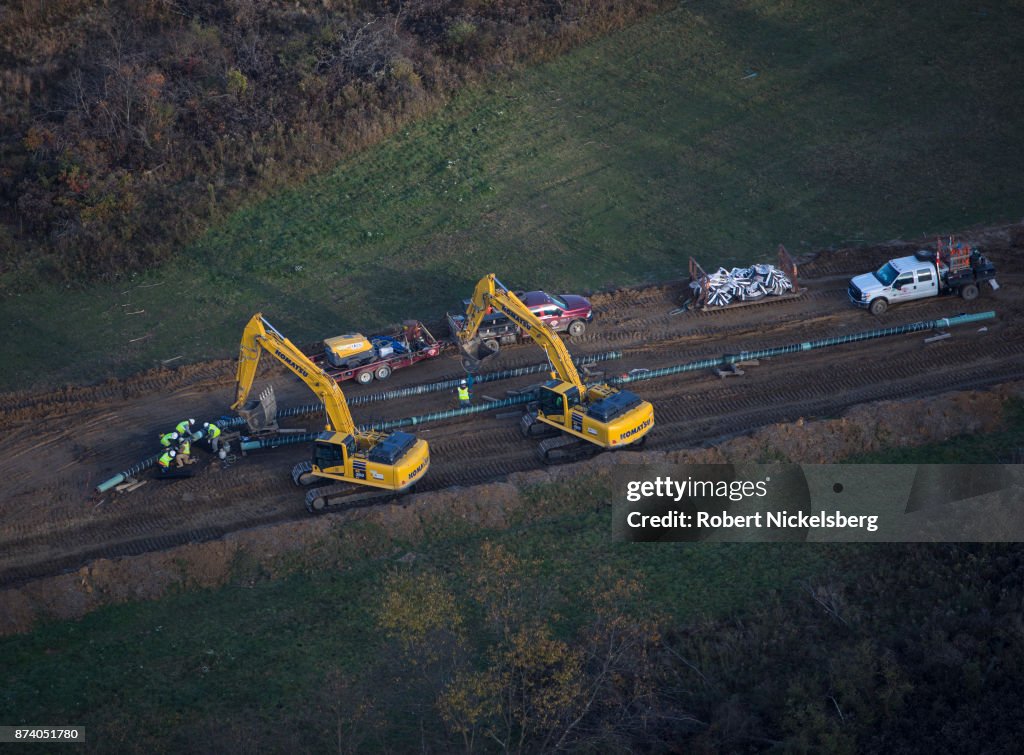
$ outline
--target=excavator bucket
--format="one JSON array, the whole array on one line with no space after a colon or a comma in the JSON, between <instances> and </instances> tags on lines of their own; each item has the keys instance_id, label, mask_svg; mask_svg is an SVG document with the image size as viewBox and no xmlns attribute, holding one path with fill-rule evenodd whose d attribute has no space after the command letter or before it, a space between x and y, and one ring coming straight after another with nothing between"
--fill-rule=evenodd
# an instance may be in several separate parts
<instances>
[{"instance_id":1,"label":"excavator bucket","mask_svg":"<svg viewBox=\"0 0 1024 755\"><path fill-rule=\"evenodd\" d=\"M480 366L483 361L497 353L497 349L494 348L494 344L479 337L476 337L466 342L459 342L459 347L462 357L462 364L465 370L469 373L474 373L478 371Z\"/></svg>"},{"instance_id":2,"label":"excavator bucket","mask_svg":"<svg viewBox=\"0 0 1024 755\"><path fill-rule=\"evenodd\" d=\"M465 326L465 317L461 315L453 315L449 312L446 317L453 342L457 345L461 353L463 368L470 373L476 372L483 361L498 352L498 342L489 339L485 340L478 335L468 340L464 340L458 336Z\"/></svg>"},{"instance_id":3,"label":"excavator bucket","mask_svg":"<svg viewBox=\"0 0 1024 755\"><path fill-rule=\"evenodd\" d=\"M275 394L272 386L268 386L260 395L258 399L247 401L243 407L237 410L238 415L245 421L253 434L257 434L263 431L276 430L278 426L276 419L277 407Z\"/></svg>"}]
</instances>

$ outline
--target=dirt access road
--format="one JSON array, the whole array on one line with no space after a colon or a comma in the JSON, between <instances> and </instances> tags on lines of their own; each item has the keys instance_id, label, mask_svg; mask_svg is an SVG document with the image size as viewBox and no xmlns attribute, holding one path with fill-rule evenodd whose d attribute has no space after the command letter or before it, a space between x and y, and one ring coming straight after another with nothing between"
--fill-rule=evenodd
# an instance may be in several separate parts
<instances>
[{"instance_id":1,"label":"dirt access road","mask_svg":"<svg viewBox=\"0 0 1024 755\"><path fill-rule=\"evenodd\" d=\"M1024 375L1024 274L1024 224L962 234L962 238L980 246L999 267L1000 291L985 290L974 303L945 297L895 307L879 319L849 305L845 292L848 278L919 247L915 244L896 243L820 253L801 262L801 279L809 291L799 299L720 312L671 314L685 292L681 283L618 290L592 296L598 317L585 335L568 343L575 356L621 349L624 359L599 365L610 374L672 365L720 355L971 312L994 310L998 317L983 327L958 327L949 339L925 345L923 334L893 337L767 360L726 381L704 371L636 383L632 388L655 405L656 421L647 449L666 450L703 445L774 422L836 415L852 405L880 399L921 396L1006 382ZM307 445L254 453L226 467L202 454L191 479L173 482L152 480L133 493L94 496L95 485L156 451L154 438L183 418L212 419L226 413L233 399L234 360L226 359L140 375L125 380L34 394L19 393L0 395L0 480L0 587L73 569L95 558L135 554L218 537L230 531L308 516L289 474L293 464L308 457ZM431 442L432 465L421 491L502 479L507 474L541 467L533 442L519 437L517 417L485 414L417 427L416 433ZM440 393L354 407L357 422L404 417L452 407L454 396ZM455 354L398 372L383 387L398 387L460 376L462 370ZM308 390L268 356L255 386L273 382L281 407L310 403ZM486 367L494 370L543 362L539 348L526 345L507 348ZM478 393L502 398L504 391L538 382L532 377L480 385ZM321 426L319 417L303 417L287 425L312 431ZM343 384L350 396L379 389ZM324 336L338 329L327 323Z\"/></svg>"}]
</instances>

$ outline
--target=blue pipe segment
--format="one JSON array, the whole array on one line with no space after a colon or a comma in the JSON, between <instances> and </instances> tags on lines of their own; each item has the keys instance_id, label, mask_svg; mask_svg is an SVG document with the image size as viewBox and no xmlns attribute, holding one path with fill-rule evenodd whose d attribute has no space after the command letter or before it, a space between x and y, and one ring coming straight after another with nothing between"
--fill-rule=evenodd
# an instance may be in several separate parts
<instances>
[{"instance_id":1,"label":"blue pipe segment","mask_svg":"<svg viewBox=\"0 0 1024 755\"><path fill-rule=\"evenodd\" d=\"M462 378L454 378L432 383L347 398L347 403L351 406L453 389L458 386ZM548 371L552 368L547 363L531 366L469 376L470 385L501 380ZM286 418L323 412L323 404L318 402L278 410L277 417ZM581 357L573 361L580 367L603 361L608 361L622 358L622 351L613 351L600 354ZM237 427L245 425L245 421L237 417L223 417L217 422L220 427Z\"/></svg>"},{"instance_id":2,"label":"blue pipe segment","mask_svg":"<svg viewBox=\"0 0 1024 755\"><path fill-rule=\"evenodd\" d=\"M320 433L303 433L301 434L292 434L284 436L276 436L271 438L242 440L240 445L243 452L269 448L273 448L311 442L317 439Z\"/></svg>"},{"instance_id":3,"label":"blue pipe segment","mask_svg":"<svg viewBox=\"0 0 1024 755\"><path fill-rule=\"evenodd\" d=\"M536 391L530 391L520 395L497 401L484 403L473 406L437 412L395 420L358 426L362 430L371 430L384 431L483 412L524 404L537 399ZM262 439L242 440L241 447L244 452L314 441L320 433L306 433Z\"/></svg>"},{"instance_id":4,"label":"blue pipe segment","mask_svg":"<svg viewBox=\"0 0 1024 755\"><path fill-rule=\"evenodd\" d=\"M351 405L356 405L452 389L456 387L462 379L467 379L471 385L507 379L551 370L550 364L545 363L525 367L449 379L433 383L354 397L347 402ZM622 358L622 351L614 351L575 359L574 363L581 367L599 362Z\"/></svg>"},{"instance_id":5,"label":"blue pipe segment","mask_svg":"<svg viewBox=\"0 0 1024 755\"><path fill-rule=\"evenodd\" d=\"M462 408L441 411L402 419L370 424L365 428L384 431L409 426L474 414L528 403L537 400L537 391L530 391L519 395L496 401L490 401L476 405Z\"/></svg>"}]
</instances>

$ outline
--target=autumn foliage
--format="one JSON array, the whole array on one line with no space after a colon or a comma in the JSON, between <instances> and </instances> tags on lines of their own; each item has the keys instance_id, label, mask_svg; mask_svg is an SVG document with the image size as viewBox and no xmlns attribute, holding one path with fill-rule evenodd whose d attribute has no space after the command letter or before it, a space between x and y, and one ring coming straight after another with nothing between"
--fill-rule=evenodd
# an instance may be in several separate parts
<instances>
[{"instance_id":1,"label":"autumn foliage","mask_svg":"<svg viewBox=\"0 0 1024 755\"><path fill-rule=\"evenodd\" d=\"M500 752L755 752L769 750L801 752L879 752L964 751L973 749L976 731L983 731L993 751L1012 751L1019 734L1021 695L1018 680L1023 661L1024 555L1018 546L880 545L872 556L873 568L853 575L822 575L799 582L740 615L712 620L651 614L652 600L636 577L597 565L581 591L575 579L518 555L502 544L485 543L454 572L443 574L426 565L393 569L382 590L378 617L393 649L363 679L368 682L353 715L374 707L376 718L349 718L347 730L370 750L385 749L407 740L433 751Z\"/></svg>"},{"instance_id":2,"label":"autumn foliage","mask_svg":"<svg viewBox=\"0 0 1024 755\"><path fill-rule=\"evenodd\" d=\"M658 0L632 3L618 0L500 0L496 2L409 0L379 3L356 0L113 0L13 0L0 11L0 44L5 62L0 89L0 274L42 263L46 273L66 278L118 274L157 263L252 191L267 191L329 167L343 156L374 142L408 119L432 110L462 83L550 55L627 22L659 5Z\"/></svg>"}]
</instances>

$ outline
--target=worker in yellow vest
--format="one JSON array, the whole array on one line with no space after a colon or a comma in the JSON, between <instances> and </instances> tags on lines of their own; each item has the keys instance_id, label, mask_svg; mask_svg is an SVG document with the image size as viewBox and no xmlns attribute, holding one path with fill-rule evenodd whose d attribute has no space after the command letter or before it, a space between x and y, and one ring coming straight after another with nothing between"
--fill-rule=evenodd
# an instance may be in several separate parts
<instances>
[{"instance_id":1,"label":"worker in yellow vest","mask_svg":"<svg viewBox=\"0 0 1024 755\"><path fill-rule=\"evenodd\" d=\"M457 389L457 395L460 408L471 406L471 398L469 388L466 380L462 379Z\"/></svg>"},{"instance_id":2,"label":"worker in yellow vest","mask_svg":"<svg viewBox=\"0 0 1024 755\"><path fill-rule=\"evenodd\" d=\"M190 453L191 449L190 441L184 439L178 446L176 458L176 466L180 468L185 465L191 463Z\"/></svg>"},{"instance_id":3,"label":"worker in yellow vest","mask_svg":"<svg viewBox=\"0 0 1024 755\"><path fill-rule=\"evenodd\" d=\"M192 434L192 428L195 424L195 419L186 419L178 423L175 429L179 434L180 436L184 437Z\"/></svg>"},{"instance_id":4,"label":"worker in yellow vest","mask_svg":"<svg viewBox=\"0 0 1024 755\"><path fill-rule=\"evenodd\" d=\"M169 472L171 463L174 459L176 455L176 450L170 449L161 456L158 461L158 468L161 474L165 474Z\"/></svg>"},{"instance_id":5,"label":"worker in yellow vest","mask_svg":"<svg viewBox=\"0 0 1024 755\"><path fill-rule=\"evenodd\" d=\"M164 448L169 448L173 442L178 440L180 436L175 430L160 437L160 445Z\"/></svg>"},{"instance_id":6,"label":"worker in yellow vest","mask_svg":"<svg viewBox=\"0 0 1024 755\"><path fill-rule=\"evenodd\" d=\"M216 454L220 443L220 437L222 433L221 429L213 423L205 422L203 426L205 435L209 443L210 449L212 452Z\"/></svg>"}]
</instances>

